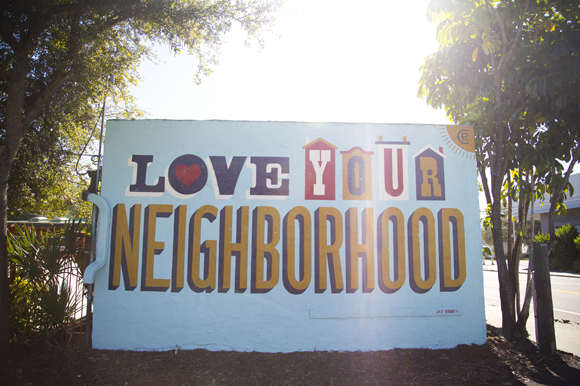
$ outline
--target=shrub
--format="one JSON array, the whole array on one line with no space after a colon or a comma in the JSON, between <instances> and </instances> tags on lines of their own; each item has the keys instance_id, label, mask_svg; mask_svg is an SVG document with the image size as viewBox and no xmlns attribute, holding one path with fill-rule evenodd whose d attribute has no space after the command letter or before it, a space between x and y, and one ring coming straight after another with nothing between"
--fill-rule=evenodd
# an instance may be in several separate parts
<instances>
[{"instance_id":1,"label":"shrub","mask_svg":"<svg viewBox=\"0 0 580 386\"><path fill-rule=\"evenodd\" d=\"M576 239L580 239L578 232L574 227L568 224L557 229L555 233L558 240L558 242L550 254L550 269L557 270L573 270L575 266L580 269L579 260L580 262L580 253L577 248ZM540 242L548 243L550 240L549 234L539 234L535 237L535 241Z\"/></svg>"},{"instance_id":2,"label":"shrub","mask_svg":"<svg viewBox=\"0 0 580 386\"><path fill-rule=\"evenodd\" d=\"M13 337L25 341L37 339L52 339L59 341L66 339L69 333L68 328L79 306L79 297L71 287L68 278L72 275L81 278L81 272L76 262L82 254L78 241L80 226L74 223L69 224L61 231L41 233L37 235L33 227L17 227L14 233L9 235L7 245L11 278L10 291L11 295L10 320Z\"/></svg>"}]
</instances>

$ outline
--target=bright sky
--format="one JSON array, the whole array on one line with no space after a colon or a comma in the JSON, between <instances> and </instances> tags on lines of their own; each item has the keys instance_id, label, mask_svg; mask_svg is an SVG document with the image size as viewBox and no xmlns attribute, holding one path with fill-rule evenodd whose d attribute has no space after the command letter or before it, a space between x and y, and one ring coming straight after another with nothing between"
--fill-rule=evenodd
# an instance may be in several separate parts
<instances>
[{"instance_id":1,"label":"bright sky","mask_svg":"<svg viewBox=\"0 0 580 386\"><path fill-rule=\"evenodd\" d=\"M141 64L140 73L143 79L139 87L132 89L139 107L147 113L149 118L206 120L211 119L277 121L405 123L450 124L443 110L434 110L417 97L419 69L426 57L436 51L435 25L426 20L425 12L428 0L391 1L383 0L360 0L356 2L341 0L286 0L285 6L276 15L278 20L272 31L278 36L265 34L266 46L261 52L256 45L245 47L245 35L236 29L230 33L218 56L220 63L209 77L203 77L199 86L193 82L193 74L197 64L195 58L184 54L175 57L166 46L156 50L163 63L158 65L148 62ZM480 207L485 208L485 198L480 196ZM580 171L580 164L574 171Z\"/></svg>"},{"instance_id":2,"label":"bright sky","mask_svg":"<svg viewBox=\"0 0 580 386\"><path fill-rule=\"evenodd\" d=\"M412 123L450 123L442 110L436 111L417 97L419 69L426 56L436 51L435 26L426 20L425 11L428 0L391 1L369 0L350 1L338 0L287 0L284 8L277 13L277 22L272 31L280 37L266 34L266 47L260 51L256 44L249 48L244 45L244 35L238 31L229 34L219 56L220 63L209 77L203 77L201 86L193 84L193 73L196 67L196 58L185 55L174 56L167 47L160 47L157 51L164 64L144 63L140 69L143 80L138 88L133 89L139 108L149 113L149 118L347 122Z\"/></svg>"}]
</instances>

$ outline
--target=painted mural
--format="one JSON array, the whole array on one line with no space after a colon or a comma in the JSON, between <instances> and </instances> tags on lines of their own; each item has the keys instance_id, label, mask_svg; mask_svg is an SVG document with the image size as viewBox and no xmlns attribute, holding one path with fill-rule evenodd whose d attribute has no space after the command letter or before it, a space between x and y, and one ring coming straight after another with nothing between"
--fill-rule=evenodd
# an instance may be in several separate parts
<instances>
[{"instance_id":1,"label":"painted mural","mask_svg":"<svg viewBox=\"0 0 580 386\"><path fill-rule=\"evenodd\" d=\"M452 347L456 345L486 342L473 129L469 127L436 125L408 125L275 122L190 121L108 121L101 196L110 206L104 267L94 274L95 291L93 344L95 348L143 350L194 349L285 352L310 350L377 350L398 347Z\"/></svg>"}]
</instances>

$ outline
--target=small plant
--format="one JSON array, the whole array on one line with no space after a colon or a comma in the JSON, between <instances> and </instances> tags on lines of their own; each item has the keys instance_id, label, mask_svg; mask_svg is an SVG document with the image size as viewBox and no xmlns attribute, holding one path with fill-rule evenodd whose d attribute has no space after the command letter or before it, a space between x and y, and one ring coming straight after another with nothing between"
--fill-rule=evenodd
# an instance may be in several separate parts
<instances>
[{"instance_id":1,"label":"small plant","mask_svg":"<svg viewBox=\"0 0 580 386\"><path fill-rule=\"evenodd\" d=\"M68 223L62 231L36 233L34 227L17 227L14 233L8 235L8 246L9 266L11 274L11 298L10 319L13 336L21 340L46 339L62 342L69 336L68 328L78 309L80 297L72 287L71 277L81 278L81 273L77 261L82 254L78 236L83 226L77 222Z\"/></svg>"},{"instance_id":2,"label":"small plant","mask_svg":"<svg viewBox=\"0 0 580 386\"><path fill-rule=\"evenodd\" d=\"M541 234L537 234L534 239L535 242L545 243L549 243L550 239L550 235L547 233L539 233Z\"/></svg>"}]
</instances>

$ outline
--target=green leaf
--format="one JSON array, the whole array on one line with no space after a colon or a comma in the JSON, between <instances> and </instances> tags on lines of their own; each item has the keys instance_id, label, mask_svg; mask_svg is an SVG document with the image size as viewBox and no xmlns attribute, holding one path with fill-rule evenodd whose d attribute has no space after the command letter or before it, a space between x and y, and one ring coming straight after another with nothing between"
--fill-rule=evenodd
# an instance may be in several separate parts
<instances>
[{"instance_id":1,"label":"green leaf","mask_svg":"<svg viewBox=\"0 0 580 386\"><path fill-rule=\"evenodd\" d=\"M489 55L492 52L494 52L494 47L492 43L488 42L484 42L482 45L482 48L485 54L485 55Z\"/></svg>"}]
</instances>

